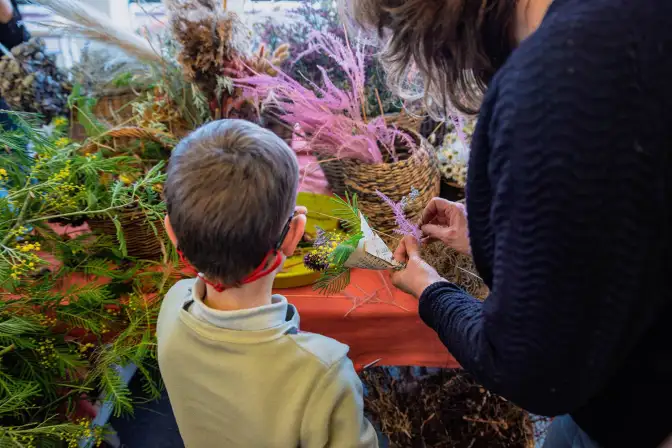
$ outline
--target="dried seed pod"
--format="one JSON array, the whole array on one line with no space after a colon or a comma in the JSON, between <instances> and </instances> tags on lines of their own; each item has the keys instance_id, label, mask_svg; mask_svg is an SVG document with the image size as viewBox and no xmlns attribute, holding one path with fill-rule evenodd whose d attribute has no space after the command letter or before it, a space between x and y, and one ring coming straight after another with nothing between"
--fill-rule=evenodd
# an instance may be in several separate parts
<instances>
[{"instance_id":1,"label":"dried seed pod","mask_svg":"<svg viewBox=\"0 0 672 448\"><path fill-rule=\"evenodd\" d=\"M0 85L0 94L13 110L19 111L39 113L47 120L67 114L67 99L72 89L65 73L58 69L53 58L46 55L44 42L40 39L34 38L29 41L13 48L11 52L13 57L5 55L0 59L0 73L4 74Z\"/></svg>"}]
</instances>

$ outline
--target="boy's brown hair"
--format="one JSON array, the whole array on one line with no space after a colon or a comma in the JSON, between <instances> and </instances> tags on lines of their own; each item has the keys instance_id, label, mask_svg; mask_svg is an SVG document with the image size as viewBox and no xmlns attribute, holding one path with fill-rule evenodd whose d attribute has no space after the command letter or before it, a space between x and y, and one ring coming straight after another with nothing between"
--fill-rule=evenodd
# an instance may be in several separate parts
<instances>
[{"instance_id":1,"label":"boy's brown hair","mask_svg":"<svg viewBox=\"0 0 672 448\"><path fill-rule=\"evenodd\" d=\"M295 155L285 142L271 132L252 123L241 120L228 119L213 122L201 127L179 143L172 153L168 167L165 195L169 217L179 248L194 267L211 279L230 285L236 285L262 262L266 254L274 248L294 210L299 176L298 165Z\"/></svg>"}]
</instances>

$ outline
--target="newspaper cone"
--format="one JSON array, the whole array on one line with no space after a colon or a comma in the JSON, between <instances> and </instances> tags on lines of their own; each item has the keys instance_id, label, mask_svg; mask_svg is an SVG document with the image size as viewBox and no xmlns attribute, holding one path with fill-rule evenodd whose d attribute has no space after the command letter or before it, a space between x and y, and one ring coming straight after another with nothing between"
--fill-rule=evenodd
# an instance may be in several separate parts
<instances>
[{"instance_id":1,"label":"newspaper cone","mask_svg":"<svg viewBox=\"0 0 672 448\"><path fill-rule=\"evenodd\" d=\"M384 241L370 228L363 215L360 212L361 230L364 236L359 242L357 249L353 252L343 266L349 268L359 268L371 270L386 270L396 268L401 265L393 259L393 254Z\"/></svg>"}]
</instances>

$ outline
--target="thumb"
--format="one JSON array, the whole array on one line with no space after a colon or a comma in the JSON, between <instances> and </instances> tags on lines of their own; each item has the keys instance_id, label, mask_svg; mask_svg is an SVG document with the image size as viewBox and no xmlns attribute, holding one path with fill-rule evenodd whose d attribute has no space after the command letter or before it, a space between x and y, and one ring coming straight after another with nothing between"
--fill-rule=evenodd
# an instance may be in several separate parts
<instances>
[{"instance_id":1,"label":"thumb","mask_svg":"<svg viewBox=\"0 0 672 448\"><path fill-rule=\"evenodd\" d=\"M422 226L421 231L422 229L423 234L427 237L444 241L450 236L450 228L445 226L430 224Z\"/></svg>"},{"instance_id":2,"label":"thumb","mask_svg":"<svg viewBox=\"0 0 672 448\"><path fill-rule=\"evenodd\" d=\"M419 256L420 248L420 244L418 240L414 237L410 235L406 235L404 238L404 244L406 249L406 253L409 259L416 256Z\"/></svg>"}]
</instances>

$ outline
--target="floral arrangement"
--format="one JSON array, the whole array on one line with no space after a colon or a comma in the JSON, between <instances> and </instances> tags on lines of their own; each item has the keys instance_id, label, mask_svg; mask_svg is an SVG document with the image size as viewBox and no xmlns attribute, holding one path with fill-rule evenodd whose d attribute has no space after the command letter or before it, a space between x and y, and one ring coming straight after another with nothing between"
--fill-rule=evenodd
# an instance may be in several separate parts
<instances>
[{"instance_id":1,"label":"floral arrangement","mask_svg":"<svg viewBox=\"0 0 672 448\"><path fill-rule=\"evenodd\" d=\"M476 121L472 119L466 119L454 113L451 117L451 129L445 135L437 152L441 173L446 179L456 183L460 188L464 188L466 184L467 169L471 140Z\"/></svg>"},{"instance_id":2,"label":"floral arrangement","mask_svg":"<svg viewBox=\"0 0 672 448\"><path fill-rule=\"evenodd\" d=\"M280 64L289 57L288 46L279 45L274 52L267 52L263 44L256 52L252 51L252 31L247 28L236 14L227 10L221 2L214 0L172 0L167 3L170 14L170 24L173 37L179 45L177 61L182 69L186 80L193 83L206 95L213 118L241 118L252 119L255 108L241 97L240 90L235 87L232 80L238 78L248 76L252 70L274 76L273 66Z\"/></svg>"},{"instance_id":3,"label":"floral arrangement","mask_svg":"<svg viewBox=\"0 0 672 448\"><path fill-rule=\"evenodd\" d=\"M392 253L385 243L368 224L367 220L359 209L356 195L346 195L345 199L336 196L332 199L341 207L333 211L341 219L345 232L325 232L319 228L313 244L313 250L304 257L304 264L306 268L323 273L314 285L315 289L327 294L339 293L350 284L350 270L355 267L378 270L395 269L403 267L393 259ZM395 232L400 235L412 235L420 240L421 230L406 218L404 210L409 203L417 198L419 192L415 190L396 204L381 192L376 193L392 208L398 227Z\"/></svg>"},{"instance_id":4,"label":"floral arrangement","mask_svg":"<svg viewBox=\"0 0 672 448\"><path fill-rule=\"evenodd\" d=\"M346 31L339 18L335 2L328 0L302 0L297 8L293 10L280 22L270 17L254 26L256 39L265 44L272 50L288 44L295 56L279 65L281 70L307 88L321 82L323 76L320 67L324 68L330 79L338 88L348 90L348 78L346 73L332 63L328 55L317 52L308 52L310 44L304 37L315 31L321 31L337 37L342 41L346 41ZM362 49L364 56L364 65L366 85L366 101L365 108L367 116L373 117L381 113L398 113L402 108L401 100L392 94L386 83L384 70L376 56L377 49L372 45L365 45Z\"/></svg>"},{"instance_id":5,"label":"floral arrangement","mask_svg":"<svg viewBox=\"0 0 672 448\"><path fill-rule=\"evenodd\" d=\"M35 116L11 113L16 129L0 132L0 146L8 151L0 160L0 286L4 296L0 302L0 446L32 447L55 446L77 447L85 439L92 447L102 440L103 430L91 426L93 403L101 396L110 401L116 415L132 412L134 399L120 375L118 366L134 363L143 379L148 396L156 398L161 393L154 371L155 344L153 336L160 303L156 299L172 281L167 272L155 269L155 263L129 259L125 254L124 244L107 235L69 233L57 222L103 215L114 221L118 211L131 207L141 210L149 219L164 214L156 188L164 180L159 169L144 173L133 158L124 156L104 158L96 154L81 155L78 145L66 137L67 119L56 119L45 129Z\"/></svg>"},{"instance_id":6,"label":"floral arrangement","mask_svg":"<svg viewBox=\"0 0 672 448\"><path fill-rule=\"evenodd\" d=\"M395 126L387 124L384 117L380 116L369 120L366 114L366 83L364 57L362 43L356 43L353 49L348 40L344 42L336 36L318 31L308 35L309 47L307 53L323 53L347 75L347 89L340 88L333 83L324 67L317 67L322 75L322 87L311 83L311 87L306 87L278 68L276 76L261 74L236 80L235 85L242 88L247 96L264 105L274 107L276 117L287 123L296 125L314 151L338 158L352 158L367 163L382 163L388 161L398 161L400 156L412 153L417 147L415 139ZM397 151L402 146L406 152L402 154Z\"/></svg>"}]
</instances>

